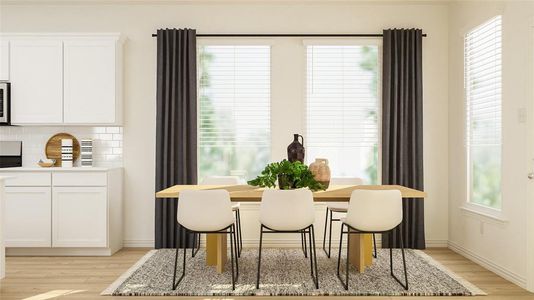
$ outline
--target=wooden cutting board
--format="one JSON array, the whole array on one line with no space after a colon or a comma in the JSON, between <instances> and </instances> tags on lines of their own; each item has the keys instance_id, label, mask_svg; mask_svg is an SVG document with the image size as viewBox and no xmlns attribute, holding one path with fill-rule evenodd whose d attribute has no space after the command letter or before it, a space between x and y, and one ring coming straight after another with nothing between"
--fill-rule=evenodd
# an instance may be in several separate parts
<instances>
[{"instance_id":1,"label":"wooden cutting board","mask_svg":"<svg viewBox=\"0 0 534 300\"><path fill-rule=\"evenodd\" d=\"M80 152L80 145L78 141L75 137L70 134L66 133L58 133L49 138L46 144L45 151L46 157L49 159L55 159L56 161L54 165L56 167L61 167L61 139L73 139L73 163L79 158Z\"/></svg>"}]
</instances>

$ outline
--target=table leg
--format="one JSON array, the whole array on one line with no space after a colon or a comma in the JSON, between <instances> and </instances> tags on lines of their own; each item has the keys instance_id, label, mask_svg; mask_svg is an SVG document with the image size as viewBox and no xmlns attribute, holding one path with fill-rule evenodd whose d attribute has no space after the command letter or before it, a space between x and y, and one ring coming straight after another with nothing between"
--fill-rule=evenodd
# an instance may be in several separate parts
<instances>
[{"instance_id":1,"label":"table leg","mask_svg":"<svg viewBox=\"0 0 534 300\"><path fill-rule=\"evenodd\" d=\"M349 262L357 268L358 272L363 273L366 267L371 266L373 261L373 255L372 234L350 234L349 237L350 249L349 258Z\"/></svg>"},{"instance_id":2,"label":"table leg","mask_svg":"<svg viewBox=\"0 0 534 300\"><path fill-rule=\"evenodd\" d=\"M224 272L224 268L227 258L227 234L206 234L206 264L212 266L216 266L217 272L222 273Z\"/></svg>"}]
</instances>

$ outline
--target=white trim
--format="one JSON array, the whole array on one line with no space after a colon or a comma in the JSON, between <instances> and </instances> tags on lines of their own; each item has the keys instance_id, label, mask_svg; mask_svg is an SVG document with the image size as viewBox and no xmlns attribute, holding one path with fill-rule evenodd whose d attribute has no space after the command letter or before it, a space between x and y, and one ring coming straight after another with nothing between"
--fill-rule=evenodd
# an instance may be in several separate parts
<instances>
[{"instance_id":1,"label":"white trim","mask_svg":"<svg viewBox=\"0 0 534 300\"><path fill-rule=\"evenodd\" d=\"M501 223L507 223L509 222L508 218L504 215L502 211L490 208L485 206L479 205L472 203L468 202L459 207L461 208L460 209L467 213L474 214L481 216L485 218L488 218Z\"/></svg>"},{"instance_id":2,"label":"white trim","mask_svg":"<svg viewBox=\"0 0 534 300\"><path fill-rule=\"evenodd\" d=\"M530 101L526 100L527 114L527 136L525 137L527 141L528 172L534 172L534 159L532 159L534 151L534 142L531 140L534 135L534 105L532 104L534 99L534 16L530 21L530 48L528 52L530 54L529 59L530 61L529 76L527 80L531 83L529 94ZM527 209L525 216L527 220L526 237L526 250L527 255L526 259L527 273L527 282L526 289L531 292L534 292L534 217L534 203L531 198L534 193L534 184L533 180L528 180L526 185L527 189L526 209Z\"/></svg>"},{"instance_id":3,"label":"white trim","mask_svg":"<svg viewBox=\"0 0 534 300\"><path fill-rule=\"evenodd\" d=\"M118 278L110 285L103 291L102 291L100 295L105 295L109 296L128 278L138 269L151 257L158 251L156 250L151 250L146 254L131 267Z\"/></svg>"},{"instance_id":4,"label":"white trim","mask_svg":"<svg viewBox=\"0 0 534 300\"><path fill-rule=\"evenodd\" d=\"M373 45L377 46L382 47L382 37L347 37L343 38L339 37L328 37L308 39L304 37L301 37L303 45L305 46L318 45L330 45L334 46L343 45L351 45L360 46Z\"/></svg>"},{"instance_id":5,"label":"white trim","mask_svg":"<svg viewBox=\"0 0 534 300\"><path fill-rule=\"evenodd\" d=\"M6 249L6 256L111 256L116 252L110 248L92 248L90 247L64 248L36 247L10 247Z\"/></svg>"},{"instance_id":6,"label":"white trim","mask_svg":"<svg viewBox=\"0 0 534 300\"><path fill-rule=\"evenodd\" d=\"M236 46L257 45L272 46L276 43L274 41L277 37L270 38L266 38L244 37L197 37L197 47L204 46L212 46L227 45Z\"/></svg>"},{"instance_id":7,"label":"white trim","mask_svg":"<svg viewBox=\"0 0 534 300\"><path fill-rule=\"evenodd\" d=\"M457 253L463 256L477 264L500 276L509 281L521 287L522 288L526 288L526 278L497 264L491 260L485 258L449 240L448 244L448 248Z\"/></svg>"},{"instance_id":8,"label":"white trim","mask_svg":"<svg viewBox=\"0 0 534 300\"><path fill-rule=\"evenodd\" d=\"M263 238L263 245L267 247L296 248L301 247L301 240L297 238L285 239L269 238ZM124 248L153 248L155 243L154 240L124 240ZM448 248L448 240L426 240L426 244L427 248ZM257 248L259 244L259 239L248 239L244 238L243 241L243 246L246 248ZM316 237L316 242L317 250L322 249L322 235ZM332 247L337 248L339 243L339 239L333 237L332 242ZM377 235L377 247L381 249L381 240ZM201 247L205 247L205 242L202 236L201 243Z\"/></svg>"},{"instance_id":9,"label":"white trim","mask_svg":"<svg viewBox=\"0 0 534 300\"><path fill-rule=\"evenodd\" d=\"M153 248L155 244L155 241L152 239L143 240L143 239L130 239L126 240L123 240L123 247L128 248Z\"/></svg>"}]
</instances>

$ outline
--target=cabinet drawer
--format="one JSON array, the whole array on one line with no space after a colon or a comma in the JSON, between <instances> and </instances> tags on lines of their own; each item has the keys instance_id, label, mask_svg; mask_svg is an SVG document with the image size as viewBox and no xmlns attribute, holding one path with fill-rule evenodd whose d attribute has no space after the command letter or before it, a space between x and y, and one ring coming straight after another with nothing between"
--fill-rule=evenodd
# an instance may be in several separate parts
<instances>
[{"instance_id":1,"label":"cabinet drawer","mask_svg":"<svg viewBox=\"0 0 534 300\"><path fill-rule=\"evenodd\" d=\"M51 186L51 173L47 172L8 172L6 173L0 173L0 177L1 176L11 177L5 180L5 185L8 186Z\"/></svg>"},{"instance_id":2,"label":"cabinet drawer","mask_svg":"<svg viewBox=\"0 0 534 300\"><path fill-rule=\"evenodd\" d=\"M104 172L59 172L52 174L52 182L53 186L107 186L107 174Z\"/></svg>"}]
</instances>

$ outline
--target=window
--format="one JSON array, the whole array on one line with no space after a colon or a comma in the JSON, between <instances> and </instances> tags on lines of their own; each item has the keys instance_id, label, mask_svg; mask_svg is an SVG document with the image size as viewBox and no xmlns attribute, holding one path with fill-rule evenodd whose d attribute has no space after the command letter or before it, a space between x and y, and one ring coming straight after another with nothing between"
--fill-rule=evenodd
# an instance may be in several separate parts
<instances>
[{"instance_id":1,"label":"window","mask_svg":"<svg viewBox=\"0 0 534 300\"><path fill-rule=\"evenodd\" d=\"M378 150L379 135L378 131L379 109L379 74L380 65L378 45L307 45L307 116L306 120L307 154L308 164L316 158L327 158L330 163L332 177L360 177L368 184L376 184L378 180L379 159Z\"/></svg>"},{"instance_id":2,"label":"window","mask_svg":"<svg viewBox=\"0 0 534 300\"><path fill-rule=\"evenodd\" d=\"M464 57L465 61L464 67L466 100L467 148L469 202L475 204L495 209L501 209L501 113L502 109L501 102L502 79L501 68L501 17L498 16L468 32L465 37Z\"/></svg>"},{"instance_id":3,"label":"window","mask_svg":"<svg viewBox=\"0 0 534 300\"><path fill-rule=\"evenodd\" d=\"M270 46L212 45L206 45L199 48L199 151L198 159L199 167L199 179L212 175L236 175L248 179L256 177L270 160Z\"/></svg>"}]
</instances>

